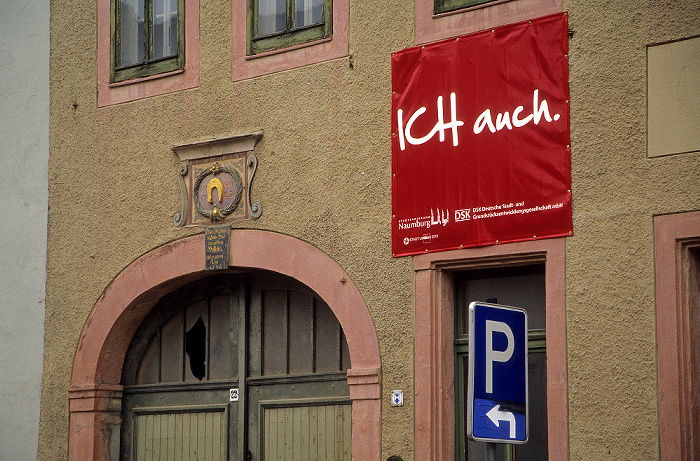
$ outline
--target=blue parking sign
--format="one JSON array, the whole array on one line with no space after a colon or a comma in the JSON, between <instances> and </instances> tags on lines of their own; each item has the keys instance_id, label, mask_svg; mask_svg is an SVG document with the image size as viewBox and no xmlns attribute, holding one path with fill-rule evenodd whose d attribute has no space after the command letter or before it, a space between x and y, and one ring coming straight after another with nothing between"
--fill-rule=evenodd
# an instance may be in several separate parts
<instances>
[{"instance_id":1,"label":"blue parking sign","mask_svg":"<svg viewBox=\"0 0 700 461\"><path fill-rule=\"evenodd\" d=\"M515 443L526 443L528 438L528 427L527 314L524 309L487 303L472 302L469 307L469 359L467 428L469 436L474 440L486 442Z\"/></svg>"}]
</instances>

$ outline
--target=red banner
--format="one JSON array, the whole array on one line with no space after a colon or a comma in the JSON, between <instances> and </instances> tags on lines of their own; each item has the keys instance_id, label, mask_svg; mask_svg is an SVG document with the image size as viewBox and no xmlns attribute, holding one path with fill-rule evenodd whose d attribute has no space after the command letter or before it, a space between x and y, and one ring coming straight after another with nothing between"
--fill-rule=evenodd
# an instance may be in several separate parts
<instances>
[{"instance_id":1,"label":"red banner","mask_svg":"<svg viewBox=\"0 0 700 461\"><path fill-rule=\"evenodd\" d=\"M567 14L561 13L400 51L392 54L392 209L392 255L397 256L567 235L572 232L569 115Z\"/></svg>"}]
</instances>

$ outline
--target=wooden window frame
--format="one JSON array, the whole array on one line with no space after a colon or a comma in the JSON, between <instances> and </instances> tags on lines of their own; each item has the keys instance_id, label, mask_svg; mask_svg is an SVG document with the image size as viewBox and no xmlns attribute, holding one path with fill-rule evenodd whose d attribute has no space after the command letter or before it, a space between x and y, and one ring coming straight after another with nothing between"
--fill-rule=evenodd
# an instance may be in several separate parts
<instances>
[{"instance_id":1,"label":"wooden window frame","mask_svg":"<svg viewBox=\"0 0 700 461\"><path fill-rule=\"evenodd\" d=\"M448 13L454 11L461 9L470 7L479 6L497 1L498 0L434 0L434 14Z\"/></svg>"},{"instance_id":2,"label":"wooden window frame","mask_svg":"<svg viewBox=\"0 0 700 461\"><path fill-rule=\"evenodd\" d=\"M419 255L413 257L415 292L415 436L416 458L425 461L442 461L455 459L455 409L454 344L454 272L467 270L537 263L545 265L547 393L548 459L565 460L569 459L565 293L565 238L554 238Z\"/></svg>"},{"instance_id":3,"label":"wooden window frame","mask_svg":"<svg viewBox=\"0 0 700 461\"><path fill-rule=\"evenodd\" d=\"M200 0L186 0L184 8L184 42L186 59L183 67L177 70L116 82L111 82L112 58L112 17L111 13L113 0L97 0L97 107L102 108L117 104L199 87L199 58L200 54L199 41L199 18Z\"/></svg>"},{"instance_id":4,"label":"wooden window frame","mask_svg":"<svg viewBox=\"0 0 700 461\"><path fill-rule=\"evenodd\" d=\"M178 0L178 8L177 29L178 39L176 56L157 59L152 59L153 39L152 35L153 23L153 6L154 0L143 0L146 18L145 31L145 57L143 62L123 67L118 67L121 43L120 34L120 0L111 0L111 41L110 72L110 82L119 82L127 80L175 71L184 68L185 62L185 0Z\"/></svg>"},{"instance_id":5,"label":"wooden window frame","mask_svg":"<svg viewBox=\"0 0 700 461\"><path fill-rule=\"evenodd\" d=\"M480 1L478 0L451 0L455 2L465 3L465 7L460 8L442 13L438 13L435 9L437 0L415 0L415 44L418 45L466 34L564 11L563 6L563 0L495 0L466 6L467 2Z\"/></svg>"},{"instance_id":6,"label":"wooden window frame","mask_svg":"<svg viewBox=\"0 0 700 461\"><path fill-rule=\"evenodd\" d=\"M293 24L295 0L286 0L287 7L286 16L286 30L263 36L258 36L258 12L259 0L248 0L247 19L248 24L247 47L247 54L252 55L293 46L331 37L332 33L332 0L323 0L323 23L297 27Z\"/></svg>"}]
</instances>

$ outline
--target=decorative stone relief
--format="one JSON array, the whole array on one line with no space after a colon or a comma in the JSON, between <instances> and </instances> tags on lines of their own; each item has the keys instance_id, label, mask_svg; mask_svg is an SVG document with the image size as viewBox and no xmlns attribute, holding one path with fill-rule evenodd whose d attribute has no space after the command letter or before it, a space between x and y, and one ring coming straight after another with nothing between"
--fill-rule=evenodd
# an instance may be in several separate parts
<instances>
[{"instance_id":1,"label":"decorative stone relief","mask_svg":"<svg viewBox=\"0 0 700 461\"><path fill-rule=\"evenodd\" d=\"M182 199L182 206L180 211L174 214L174 223L176 227L189 226L207 226L227 224L244 219L258 219L262 213L262 206L257 202L253 202L251 196L252 183L257 169L258 159L252 152L263 132L205 141L173 147L180 161L178 176Z\"/></svg>"}]
</instances>

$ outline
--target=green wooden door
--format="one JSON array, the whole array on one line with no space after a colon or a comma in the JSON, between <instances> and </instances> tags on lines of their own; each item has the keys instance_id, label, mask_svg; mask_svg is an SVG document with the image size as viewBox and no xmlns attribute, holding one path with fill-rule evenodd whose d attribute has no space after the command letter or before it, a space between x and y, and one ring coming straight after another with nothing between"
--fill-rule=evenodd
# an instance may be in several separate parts
<instances>
[{"instance_id":1,"label":"green wooden door","mask_svg":"<svg viewBox=\"0 0 700 461\"><path fill-rule=\"evenodd\" d=\"M350 400L345 371L349 364L349 355L342 331L331 310L318 298L311 294L268 283L254 286L251 298L249 371L247 379L248 413L250 430L248 443L253 459L278 460L350 460Z\"/></svg>"},{"instance_id":2,"label":"green wooden door","mask_svg":"<svg viewBox=\"0 0 700 461\"><path fill-rule=\"evenodd\" d=\"M121 460L350 460L350 425L351 408L346 377L349 360L346 342L340 326L329 307L308 288L289 279L269 274L220 275L196 282L164 297L145 320L135 336L127 354L123 374L125 389L122 408Z\"/></svg>"}]
</instances>

